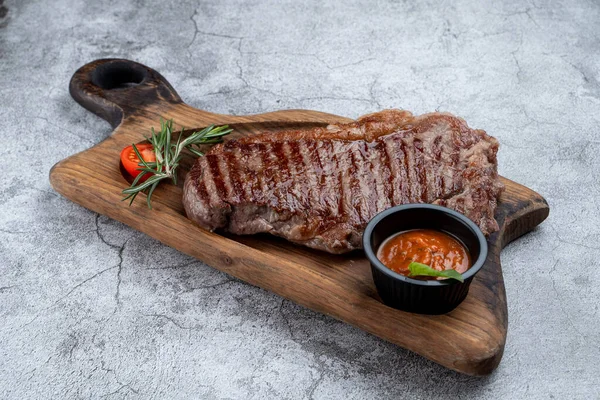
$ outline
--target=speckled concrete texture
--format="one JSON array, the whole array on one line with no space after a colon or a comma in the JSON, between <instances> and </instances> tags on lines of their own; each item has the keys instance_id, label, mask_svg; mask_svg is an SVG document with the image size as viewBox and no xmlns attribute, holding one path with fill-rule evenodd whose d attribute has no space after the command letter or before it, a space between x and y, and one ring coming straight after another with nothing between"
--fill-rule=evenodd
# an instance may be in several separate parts
<instances>
[{"instance_id":1,"label":"speckled concrete texture","mask_svg":"<svg viewBox=\"0 0 600 400\"><path fill-rule=\"evenodd\" d=\"M96 398L369 399L394 398L591 399L600 394L600 276L597 272L600 255L600 155L600 3L592 1L462 1L458 2L364 1L149 1L0 0L0 171L0 399ZM507 247L502 254L509 311L509 330L504 359L495 373L485 378L464 377L349 326L303 308L223 274L115 221L88 211L57 195L48 184L48 173L53 163L102 141L110 132L109 125L77 105L67 93L71 73L87 62L106 56L133 59L161 71L188 104L214 112L244 114L291 108L315 109L352 117L391 106L419 113L442 109L464 117L474 127L485 129L501 141L500 173L543 194L551 206L551 217L536 230Z\"/></svg>"}]
</instances>

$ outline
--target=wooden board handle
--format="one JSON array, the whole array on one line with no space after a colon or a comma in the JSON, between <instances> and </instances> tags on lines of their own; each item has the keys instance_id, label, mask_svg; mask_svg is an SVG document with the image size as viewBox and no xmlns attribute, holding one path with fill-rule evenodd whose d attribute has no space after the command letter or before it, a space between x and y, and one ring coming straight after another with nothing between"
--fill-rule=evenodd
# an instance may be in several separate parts
<instances>
[{"instance_id":1,"label":"wooden board handle","mask_svg":"<svg viewBox=\"0 0 600 400\"><path fill-rule=\"evenodd\" d=\"M183 102L178 94L163 76L153 69L133 61L122 59L99 59L84 65L75 72L70 82L69 89L72 96L80 105L109 122L114 128L119 125L122 120L153 103L162 103L166 102L174 104Z\"/></svg>"}]
</instances>

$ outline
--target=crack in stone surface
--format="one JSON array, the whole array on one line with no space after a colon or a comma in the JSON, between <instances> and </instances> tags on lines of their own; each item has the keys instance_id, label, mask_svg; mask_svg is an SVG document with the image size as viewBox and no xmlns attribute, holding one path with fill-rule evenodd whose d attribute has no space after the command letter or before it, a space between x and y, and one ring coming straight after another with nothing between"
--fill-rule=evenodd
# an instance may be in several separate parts
<instances>
[{"instance_id":1,"label":"crack in stone surface","mask_svg":"<svg viewBox=\"0 0 600 400\"><path fill-rule=\"evenodd\" d=\"M105 244L111 248L117 250L119 261L116 266L112 267L117 269L116 276L116 284L114 296L115 304L115 309L113 310L113 314L117 312L121 307L121 288L122 280L121 276L123 268L123 261L124 263L123 253L127 244L131 238L131 236L125 240L121 246L116 245L108 242L102 233L100 227L99 222L100 214L96 214L95 221L95 225L96 229L94 230L96 233L98 238Z\"/></svg>"},{"instance_id":2,"label":"crack in stone surface","mask_svg":"<svg viewBox=\"0 0 600 400\"><path fill-rule=\"evenodd\" d=\"M129 239L124 243L119 250L118 254L119 258L119 262L117 266L117 271L116 276L117 280L115 294L114 296L117 308L120 308L121 304L120 293L120 289L122 281L121 277L123 260L123 252L127 243Z\"/></svg>"},{"instance_id":3,"label":"crack in stone surface","mask_svg":"<svg viewBox=\"0 0 600 400\"><path fill-rule=\"evenodd\" d=\"M244 76L244 71L240 60L236 60L236 64L238 68L238 78L243 82L244 86L264 93L267 93L279 99L284 98L299 102L314 100L337 100L355 102L363 102L372 105L376 105L381 108L380 103L372 98L370 99L354 97L336 96L319 96L297 97L274 92L270 90L258 87L249 83L247 79Z\"/></svg>"},{"instance_id":4,"label":"crack in stone surface","mask_svg":"<svg viewBox=\"0 0 600 400\"><path fill-rule=\"evenodd\" d=\"M379 101L376 98L374 93L374 89L377 83L379 78L375 78L369 88L369 93L371 98L371 102L376 104L379 109L381 109L383 108Z\"/></svg>"},{"instance_id":5,"label":"crack in stone surface","mask_svg":"<svg viewBox=\"0 0 600 400\"><path fill-rule=\"evenodd\" d=\"M156 313L150 314L145 314L141 313L140 315L147 317L151 317L155 318L164 319L166 320L178 328L184 330L197 330L202 328L202 326L198 325L187 326L178 322L178 321L168 315Z\"/></svg>"},{"instance_id":6,"label":"crack in stone surface","mask_svg":"<svg viewBox=\"0 0 600 400\"><path fill-rule=\"evenodd\" d=\"M100 398L104 398L117 394L121 392L121 390L125 389L125 388L131 391L136 394L140 393L137 390L133 388L128 384L120 384L121 386L114 391L100 396Z\"/></svg>"},{"instance_id":7,"label":"crack in stone surface","mask_svg":"<svg viewBox=\"0 0 600 400\"><path fill-rule=\"evenodd\" d=\"M190 16L190 20L191 20L194 26L194 33L192 39L188 45L187 48L189 49L195 41L198 33L199 31L197 23L194 17L195 17L197 13L197 9L194 9L194 11L192 15Z\"/></svg>"},{"instance_id":8,"label":"crack in stone surface","mask_svg":"<svg viewBox=\"0 0 600 400\"><path fill-rule=\"evenodd\" d=\"M551 224L549 224L549 226L554 233L559 243L568 244L575 246L581 247L594 250L600 250L600 245L599 247L587 245L583 243L572 242L562 238L559 233L557 229Z\"/></svg>"},{"instance_id":9,"label":"crack in stone surface","mask_svg":"<svg viewBox=\"0 0 600 400\"><path fill-rule=\"evenodd\" d=\"M48 307L48 309L53 307L55 305L61 301L66 298L76 290L87 283L101 275L106 272L112 270L116 268L116 266L112 266L98 272L82 281L69 290L66 294L53 303L52 306Z\"/></svg>"},{"instance_id":10,"label":"crack in stone surface","mask_svg":"<svg viewBox=\"0 0 600 400\"><path fill-rule=\"evenodd\" d=\"M174 269L178 269L191 267L197 264L202 264L202 261L198 260L193 260L184 263L170 266L159 267L155 267L145 268L147 270L159 270Z\"/></svg>"},{"instance_id":11,"label":"crack in stone surface","mask_svg":"<svg viewBox=\"0 0 600 400\"><path fill-rule=\"evenodd\" d=\"M105 365L105 360L104 362L102 359L100 368L107 374L110 373L113 375L117 384L120 385L115 391L99 396L102 398L104 398L118 393L125 388L129 389L131 391L136 394L139 394L139 390L134 388L129 384L131 383L126 384L122 383L119 378L115 370L113 369L107 368ZM95 370L98 368L97 366Z\"/></svg>"},{"instance_id":12,"label":"crack in stone surface","mask_svg":"<svg viewBox=\"0 0 600 400\"><path fill-rule=\"evenodd\" d=\"M214 288L226 285L233 282L237 281L229 278L221 282L213 284L203 285L187 289L180 292L177 294L188 293L198 290Z\"/></svg>"},{"instance_id":13,"label":"crack in stone surface","mask_svg":"<svg viewBox=\"0 0 600 400\"><path fill-rule=\"evenodd\" d=\"M261 92L270 94L277 98L284 98L293 100L299 102L310 100L332 100L355 101L364 102L372 105L374 104L381 108L381 104L374 98L371 91L371 99L342 96L322 96L296 97L279 93L253 85L245 78L243 63L243 54L278 54L279 52L268 53L252 52L242 52L241 48L244 37L232 36L214 35L220 37L226 37L232 39L238 39L239 41L237 49L241 57L235 61L238 71L238 78L241 80L245 87L253 89ZM369 58L346 64L334 67L329 66L326 62L322 60L315 54L293 53L280 53L283 54L291 54L309 56L316 58L330 69L335 69L353 65L357 65L366 61L372 60L375 58ZM223 94L220 92L213 93L215 92L206 94Z\"/></svg>"},{"instance_id":14,"label":"crack in stone surface","mask_svg":"<svg viewBox=\"0 0 600 400\"><path fill-rule=\"evenodd\" d=\"M189 50L190 48L195 42L197 38L198 34L205 36L221 38L230 39L234 39L239 40L238 49L241 53L240 47L241 49L241 42L244 38L243 37L217 33L211 32L203 31L199 29L198 24L195 18L199 11L196 8L193 13L189 18L192 22L194 26L194 33L191 40L187 46L188 54L192 55Z\"/></svg>"},{"instance_id":15,"label":"crack in stone surface","mask_svg":"<svg viewBox=\"0 0 600 400\"><path fill-rule=\"evenodd\" d=\"M97 235L100 240L105 244L110 247L114 249L117 249L121 247L108 242L104 237L100 230L99 220L101 216L102 215L98 213L95 217L95 228L94 233L95 231Z\"/></svg>"},{"instance_id":16,"label":"crack in stone surface","mask_svg":"<svg viewBox=\"0 0 600 400\"><path fill-rule=\"evenodd\" d=\"M557 290L555 276L556 278L556 268L559 262L558 259L554 264L550 271L550 277L553 289L557 297L558 303L561 310L563 314L568 321L572 329L581 337L587 339L587 335L583 334L576 326L571 317L571 311L564 308L562 298Z\"/></svg>"},{"instance_id":17,"label":"crack in stone surface","mask_svg":"<svg viewBox=\"0 0 600 400\"><path fill-rule=\"evenodd\" d=\"M318 55L314 53L291 52L285 51L264 52L258 51L246 51L242 52L240 49L241 54L251 55L268 56L286 56L305 57L309 57L313 58L330 70L342 69L347 67L359 65L369 61L373 61L377 59L373 57L364 58L360 60L348 63L336 65L332 65L327 62Z\"/></svg>"},{"instance_id":18,"label":"crack in stone surface","mask_svg":"<svg viewBox=\"0 0 600 400\"><path fill-rule=\"evenodd\" d=\"M584 86L588 86L587 89L587 95L591 97L596 99L600 99L600 81L597 80L592 72L591 72L583 65L579 65L575 64L568 60L565 56L561 56L560 58L574 69L580 75L584 82Z\"/></svg>"},{"instance_id":19,"label":"crack in stone surface","mask_svg":"<svg viewBox=\"0 0 600 400\"><path fill-rule=\"evenodd\" d=\"M325 370L326 368L324 362L319 359L323 354L316 355L317 369L319 375L317 379L313 381L307 390L306 395L309 400L315 399L314 394L317 389L323 381L325 377Z\"/></svg>"},{"instance_id":20,"label":"crack in stone surface","mask_svg":"<svg viewBox=\"0 0 600 400\"><path fill-rule=\"evenodd\" d=\"M289 333L291 340L300 344L300 340L294 336L294 331L287 316L283 311L283 308L287 300L286 299L282 299L281 303L278 309L278 312L282 318L287 329Z\"/></svg>"},{"instance_id":21,"label":"crack in stone surface","mask_svg":"<svg viewBox=\"0 0 600 400\"><path fill-rule=\"evenodd\" d=\"M101 275L108 271L115 269L118 266L112 266L100 271L89 277L80 282L72 288L64 295L58 299L53 302L50 306L46 307L35 314L34 318L22 326L23 327L27 326L34 322L44 312L52 308L65 299L71 294L79 288Z\"/></svg>"},{"instance_id":22,"label":"crack in stone surface","mask_svg":"<svg viewBox=\"0 0 600 400\"><path fill-rule=\"evenodd\" d=\"M523 33L520 33L519 39L519 43L516 49L510 52L512 58L517 68L517 73L516 75L518 84L522 84L522 76L523 70L519 61L517 57L517 53L521 50L523 43Z\"/></svg>"},{"instance_id":23,"label":"crack in stone surface","mask_svg":"<svg viewBox=\"0 0 600 400\"><path fill-rule=\"evenodd\" d=\"M50 306L46 307L35 314L33 318L21 327L24 327L29 325L39 318L42 313L54 307L84 285L105 273L106 272L117 268L116 277L116 285L114 297L115 301L115 308L112 314L116 313L121 306L120 289L122 281L121 276L123 260L123 252L130 238L125 241L121 247L110 243L106 240L100 231L99 222L100 214L96 214L95 219L95 223L96 229L94 231L102 242L113 249L117 249L118 251L119 262L115 265L104 269L85 279L74 286L65 294L53 302Z\"/></svg>"}]
</instances>

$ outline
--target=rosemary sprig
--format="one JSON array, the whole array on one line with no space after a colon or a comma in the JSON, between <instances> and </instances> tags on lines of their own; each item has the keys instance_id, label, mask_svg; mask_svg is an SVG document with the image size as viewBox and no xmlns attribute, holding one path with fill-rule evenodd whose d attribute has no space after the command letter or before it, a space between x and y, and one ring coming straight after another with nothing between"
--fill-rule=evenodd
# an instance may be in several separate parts
<instances>
[{"instance_id":1,"label":"rosemary sprig","mask_svg":"<svg viewBox=\"0 0 600 400\"><path fill-rule=\"evenodd\" d=\"M183 156L182 151L186 149L196 156L201 156L205 154L193 146L221 143L223 137L233 131L227 125L216 127L212 125L194 133L183 139L183 128L176 143L171 142L173 130L173 119L164 122L161 118L161 130L157 134L153 128L151 129L152 137L146 138L153 147L156 158L155 162L145 162L135 144L133 144L133 149L140 161L138 168L141 172L132 183L130 187L121 192L127 196L122 200L129 199L131 204L140 192L147 192L147 206L152 209L151 202L152 194L160 182L167 179L171 180L173 184L177 185L177 177L176 170ZM139 183L141 178L148 174L152 175L144 183Z\"/></svg>"}]
</instances>

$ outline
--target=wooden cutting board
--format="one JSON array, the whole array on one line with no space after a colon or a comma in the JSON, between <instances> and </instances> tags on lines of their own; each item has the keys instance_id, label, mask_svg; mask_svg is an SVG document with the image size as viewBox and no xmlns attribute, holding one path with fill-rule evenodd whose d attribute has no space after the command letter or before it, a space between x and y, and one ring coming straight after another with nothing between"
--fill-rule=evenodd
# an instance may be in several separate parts
<instances>
[{"instance_id":1,"label":"wooden cutting board","mask_svg":"<svg viewBox=\"0 0 600 400\"><path fill-rule=\"evenodd\" d=\"M191 128L227 124L233 126L237 136L288 128L320 126L335 122L348 122L348 118L315 111L290 110L245 116L222 115L196 109L185 104L164 77L148 67L126 60L106 59L92 62L79 69L70 81L70 93L79 104L110 122L114 129L112 135L94 147L57 163L50 172L50 181L55 190L80 205L124 223L237 278L268 290L313 310L332 316L421 355L451 369L470 375L487 375L497 367L502 357L507 331L507 306L500 261L500 251L509 242L531 230L548 216L549 207L541 196L530 189L502 177L507 189L501 197L496 216L501 229L489 238L489 253L486 264L473 281L468 297L457 309L446 315L430 316L407 313L387 307L379 299L371 275L369 264L361 252L337 256L294 245L268 235L246 236L222 235L205 231L186 220L181 201L182 187L162 184L154 193L152 210L148 209L144 195L139 196L131 207L121 200L121 192L128 184L119 171L119 156L122 148L143 139L151 127L159 128L159 118L172 119L180 126Z\"/></svg>"}]
</instances>

